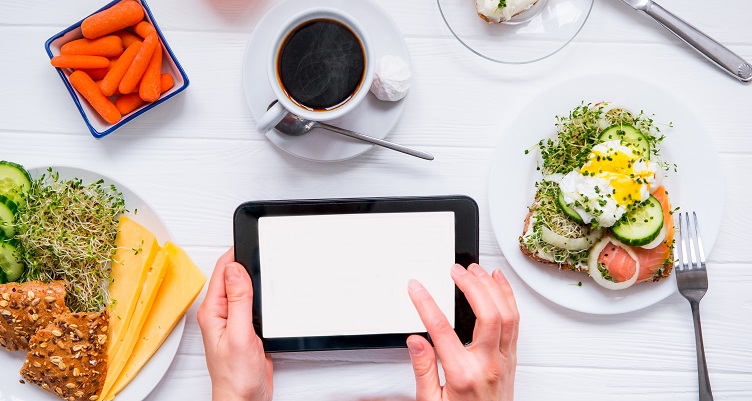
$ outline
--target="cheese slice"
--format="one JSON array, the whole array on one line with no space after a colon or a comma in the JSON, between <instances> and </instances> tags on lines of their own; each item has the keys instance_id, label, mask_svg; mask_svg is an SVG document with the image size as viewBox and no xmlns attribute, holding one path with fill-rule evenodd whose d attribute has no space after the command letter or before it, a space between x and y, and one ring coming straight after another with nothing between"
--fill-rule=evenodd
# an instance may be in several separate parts
<instances>
[{"instance_id":1,"label":"cheese slice","mask_svg":"<svg viewBox=\"0 0 752 401\"><path fill-rule=\"evenodd\" d=\"M103 400L110 400L129 384L142 368L160 347L200 293L206 281L206 277L183 250L172 242L166 242L163 248L172 263L167 268L166 274L147 317L131 355L115 383Z\"/></svg>"},{"instance_id":2,"label":"cheese slice","mask_svg":"<svg viewBox=\"0 0 752 401\"><path fill-rule=\"evenodd\" d=\"M113 258L111 275L112 281L109 287L109 295L111 300L109 326L108 367L114 363L114 358L125 336L149 269L153 262L160 248L155 236L142 226L127 217L122 216L119 222L116 240L116 252Z\"/></svg>"},{"instance_id":3,"label":"cheese slice","mask_svg":"<svg viewBox=\"0 0 752 401\"><path fill-rule=\"evenodd\" d=\"M142 328L144 324L168 269L171 264L168 254L164 250L160 250L157 254L152 266L147 271L147 275L145 280L135 309L122 342L116 353L114 358L108 366L106 379L102 389L101 394L107 394L114 384L124 367L135 346Z\"/></svg>"}]
</instances>

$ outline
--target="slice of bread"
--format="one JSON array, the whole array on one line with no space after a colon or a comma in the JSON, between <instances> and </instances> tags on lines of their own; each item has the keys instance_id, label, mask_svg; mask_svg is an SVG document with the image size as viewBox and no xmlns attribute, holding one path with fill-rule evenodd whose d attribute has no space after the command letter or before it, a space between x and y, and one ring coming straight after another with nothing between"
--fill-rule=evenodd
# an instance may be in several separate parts
<instances>
[{"instance_id":1,"label":"slice of bread","mask_svg":"<svg viewBox=\"0 0 752 401\"><path fill-rule=\"evenodd\" d=\"M10 351L23 350L28 350L30 338L40 329L45 327L60 314L69 312L65 302L66 293L64 283L60 281L45 283L38 281L34 281L21 284L11 283L0 285L0 346Z\"/></svg>"},{"instance_id":2,"label":"slice of bread","mask_svg":"<svg viewBox=\"0 0 752 401\"><path fill-rule=\"evenodd\" d=\"M52 322L40 330L31 338L26 359L20 373L24 379L68 401L95 401L99 399L107 372L108 315L106 310L95 313L65 313L60 315Z\"/></svg>"},{"instance_id":3,"label":"slice of bread","mask_svg":"<svg viewBox=\"0 0 752 401\"><path fill-rule=\"evenodd\" d=\"M523 254L534 260L548 265L557 266L563 270L572 270L587 273L587 269L583 266L575 266L565 263L559 263L554 261L549 258L539 250L529 249L524 243L522 239L524 237L533 229L533 223L535 216L535 206L531 207L524 221L522 237L520 237L520 249Z\"/></svg>"},{"instance_id":4,"label":"slice of bread","mask_svg":"<svg viewBox=\"0 0 752 401\"><path fill-rule=\"evenodd\" d=\"M557 266L562 270L570 270L589 274L587 266L579 265L575 266L565 263L558 263L552 260L538 250L531 249L526 246L523 240L524 237L533 229L532 224L535 218L535 202L526 217L525 217L522 236L520 238L520 249L522 253L531 259L547 265ZM669 260L663 265L663 269L658 271L651 279L647 281L657 282L671 275L673 267L673 263Z\"/></svg>"}]
</instances>

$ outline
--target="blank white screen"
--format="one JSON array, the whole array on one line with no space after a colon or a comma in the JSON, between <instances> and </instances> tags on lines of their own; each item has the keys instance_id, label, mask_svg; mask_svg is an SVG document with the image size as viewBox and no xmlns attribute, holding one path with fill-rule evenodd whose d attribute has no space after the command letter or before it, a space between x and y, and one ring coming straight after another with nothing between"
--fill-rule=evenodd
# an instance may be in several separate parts
<instances>
[{"instance_id":1,"label":"blank white screen","mask_svg":"<svg viewBox=\"0 0 752 401\"><path fill-rule=\"evenodd\" d=\"M407 287L409 279L419 280L431 294L452 325L454 321L454 284L449 273L455 259L454 212L449 212L363 214L263 217L259 219L259 235L261 278L263 335L268 338L398 333L426 331L408 296Z\"/></svg>"}]
</instances>

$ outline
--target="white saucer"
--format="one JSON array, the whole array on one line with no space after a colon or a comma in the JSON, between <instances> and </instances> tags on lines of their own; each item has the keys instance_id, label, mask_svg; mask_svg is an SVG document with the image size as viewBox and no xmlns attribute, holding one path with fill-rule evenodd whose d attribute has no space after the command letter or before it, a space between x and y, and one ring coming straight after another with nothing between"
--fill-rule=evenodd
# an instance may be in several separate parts
<instances>
[{"instance_id":1,"label":"white saucer","mask_svg":"<svg viewBox=\"0 0 752 401\"><path fill-rule=\"evenodd\" d=\"M294 15L313 6L310 0L285 0L273 7L259 22L252 34L247 46L243 63L243 85L249 109L257 121L275 97L267 76L268 55L273 36L282 24ZM387 55L399 56L409 62L409 55L406 43L397 25L383 8L369 0L322 0L316 2L315 6L336 8L349 14L361 24L370 37L377 58ZM304 159L316 161L341 161L355 157L369 150L373 145L320 129L316 129L301 137L286 136L274 130L269 131L266 135L273 143L286 152ZM406 99L396 102L382 102L370 92L360 105L346 116L330 121L331 124L383 139L394 128L402 113Z\"/></svg>"}]
</instances>

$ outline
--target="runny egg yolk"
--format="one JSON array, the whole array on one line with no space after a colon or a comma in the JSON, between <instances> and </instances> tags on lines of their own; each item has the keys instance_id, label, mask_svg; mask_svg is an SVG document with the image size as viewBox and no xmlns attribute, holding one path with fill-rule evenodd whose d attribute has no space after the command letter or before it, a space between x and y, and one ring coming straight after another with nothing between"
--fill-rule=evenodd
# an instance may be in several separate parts
<instances>
[{"instance_id":1,"label":"runny egg yolk","mask_svg":"<svg viewBox=\"0 0 752 401\"><path fill-rule=\"evenodd\" d=\"M618 204L626 207L634 203L643 201L646 196L649 179L653 178L655 173L647 165L631 148L613 143L603 143L609 145L594 147L586 164L580 169L581 175L597 177L609 181L612 188L611 198Z\"/></svg>"}]
</instances>

